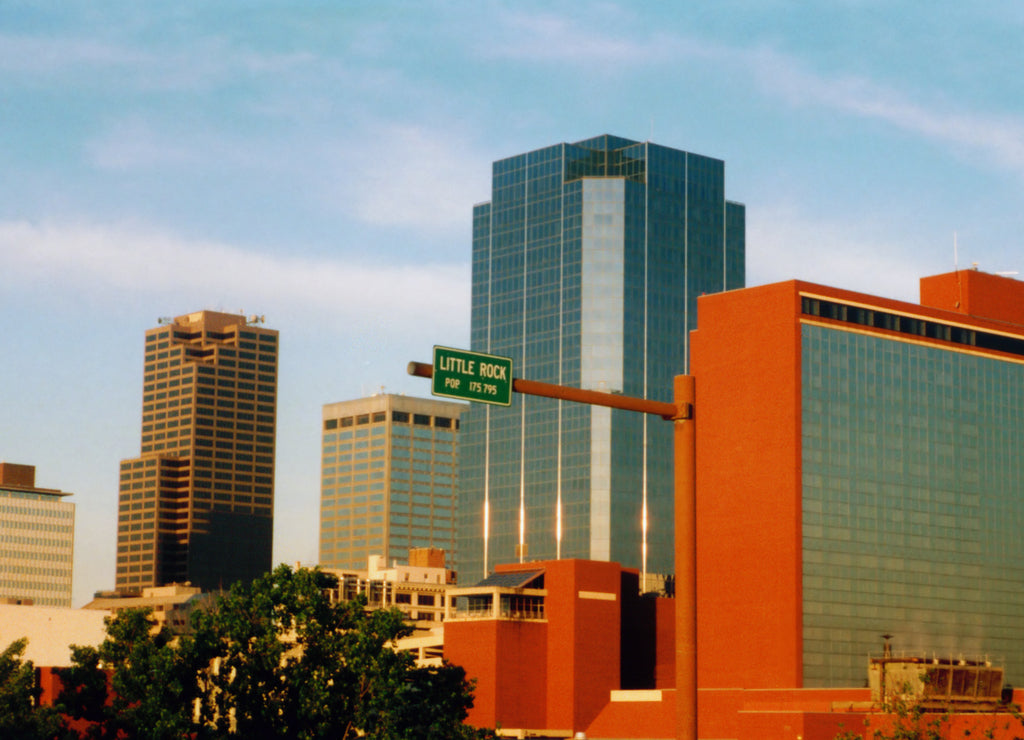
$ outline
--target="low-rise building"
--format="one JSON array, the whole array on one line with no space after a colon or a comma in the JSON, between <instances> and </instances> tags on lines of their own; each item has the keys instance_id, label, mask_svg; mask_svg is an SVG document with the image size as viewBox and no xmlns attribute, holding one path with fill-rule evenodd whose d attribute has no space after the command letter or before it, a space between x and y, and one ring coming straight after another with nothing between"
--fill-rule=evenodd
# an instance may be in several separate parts
<instances>
[{"instance_id":1,"label":"low-rise building","mask_svg":"<svg viewBox=\"0 0 1024 740\"><path fill-rule=\"evenodd\" d=\"M444 659L461 666L476 683L475 701L467 722L475 726L498 727L501 734L516 737L573 737L582 732L588 737L670 737L674 726L674 600L639 594L639 573L615 563L568 559L496 566L496 571L475 586L455 589L448 594L453 607L445 619Z\"/></svg>"},{"instance_id":2,"label":"low-rise building","mask_svg":"<svg viewBox=\"0 0 1024 740\"><path fill-rule=\"evenodd\" d=\"M175 633L187 632L190 628L192 612L207 605L214 598L214 594L204 593L198 587L180 584L172 584L167 586L143 588L140 596L121 595L117 592L100 592L95 595L94 599L82 608L88 610L102 610L108 613L114 614L127 609L150 609L153 618L158 626L165 626Z\"/></svg>"},{"instance_id":3,"label":"low-rise building","mask_svg":"<svg viewBox=\"0 0 1024 740\"><path fill-rule=\"evenodd\" d=\"M408 616L414 627L413 634L399 642L399 649L414 652L420 665L435 665L441 662L444 639L443 622L451 608L449 593L455 585L455 573L446 567L444 550L436 548L413 548L409 553L409 564L392 563L388 568L383 557L376 555L368 557L367 570L321 569L339 580L331 595L333 601L347 601L362 595L366 597L368 609L397 608Z\"/></svg>"},{"instance_id":4,"label":"low-rise building","mask_svg":"<svg viewBox=\"0 0 1024 740\"><path fill-rule=\"evenodd\" d=\"M100 646L106 635L104 619L111 613L59 607L30 605L0 604L0 651L4 650L14 641L24 638L28 641L22 660L33 661L34 666L68 667L71 663L71 645Z\"/></svg>"}]
</instances>

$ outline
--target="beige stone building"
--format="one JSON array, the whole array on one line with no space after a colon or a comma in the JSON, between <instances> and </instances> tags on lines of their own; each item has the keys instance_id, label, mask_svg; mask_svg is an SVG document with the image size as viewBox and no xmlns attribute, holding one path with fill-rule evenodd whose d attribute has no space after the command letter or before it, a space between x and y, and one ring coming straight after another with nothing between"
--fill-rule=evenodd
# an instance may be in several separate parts
<instances>
[{"instance_id":1,"label":"beige stone building","mask_svg":"<svg viewBox=\"0 0 1024 740\"><path fill-rule=\"evenodd\" d=\"M0 650L4 649L14 641L25 637L29 641L22 659L32 661L35 666L66 667L71 665L71 645L77 645L98 647L106 637L104 619L111 614L107 611L93 611L63 607L0 604Z\"/></svg>"},{"instance_id":2,"label":"beige stone building","mask_svg":"<svg viewBox=\"0 0 1024 740\"><path fill-rule=\"evenodd\" d=\"M458 485L458 421L468 404L387 394L380 394L365 398L324 405L322 412L322 467L319 563L323 568L362 569L370 556L380 555L384 562L405 562L415 548L438 548L452 553L455 543L455 508Z\"/></svg>"},{"instance_id":3,"label":"beige stone building","mask_svg":"<svg viewBox=\"0 0 1024 740\"><path fill-rule=\"evenodd\" d=\"M92 601L84 606L84 610L100 610L113 615L128 609L149 609L158 627L165 627L178 634L191 631L191 615L193 611L206 608L216 600L216 595L202 592L198 587L174 584L167 586L143 588L140 595L122 595L115 591L97 593Z\"/></svg>"},{"instance_id":4,"label":"beige stone building","mask_svg":"<svg viewBox=\"0 0 1024 740\"><path fill-rule=\"evenodd\" d=\"M396 649L413 653L420 665L440 665L443 656L444 620L452 613L451 595L455 586L455 572L447 568L445 551L434 548L414 548L409 551L408 564L393 563L389 568L380 555L369 556L365 570L323 568L324 571L337 577L338 585L331 594L332 602L349 601L360 595L366 596L368 609L397 608L407 616L414 628L413 634L398 641Z\"/></svg>"},{"instance_id":5,"label":"beige stone building","mask_svg":"<svg viewBox=\"0 0 1024 740\"><path fill-rule=\"evenodd\" d=\"M65 607L70 607L72 595L75 505L65 500L70 494L58 490L35 487L35 466L0 462L0 602Z\"/></svg>"}]
</instances>

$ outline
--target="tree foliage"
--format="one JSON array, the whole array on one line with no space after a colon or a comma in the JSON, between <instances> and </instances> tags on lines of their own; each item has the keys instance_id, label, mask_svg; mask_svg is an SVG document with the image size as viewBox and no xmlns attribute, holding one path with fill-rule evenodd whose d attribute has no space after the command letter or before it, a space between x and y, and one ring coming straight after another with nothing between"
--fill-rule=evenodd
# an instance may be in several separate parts
<instances>
[{"instance_id":1,"label":"tree foliage","mask_svg":"<svg viewBox=\"0 0 1024 740\"><path fill-rule=\"evenodd\" d=\"M473 699L462 669L448 665L437 668L416 668L412 656L392 649L398 639L412 632L399 610L365 610L365 599L333 604L325 595L325 589L334 584L320 570L292 570L284 565L248 586L237 586L215 609L196 617L196 641L217 646L218 669L211 675L213 690L207 694L212 703L203 711L221 733L232 728L246 738L365 738L384 740L394 738L453 738L466 732L462 724Z\"/></svg>"},{"instance_id":2,"label":"tree foliage","mask_svg":"<svg viewBox=\"0 0 1024 740\"><path fill-rule=\"evenodd\" d=\"M0 655L0 738L7 740L32 740L55 737L61 725L60 717L51 708L38 706L38 691L36 687L35 670L31 661L23 661L22 657L27 646L27 639L23 638L12 642Z\"/></svg>"},{"instance_id":3,"label":"tree foliage","mask_svg":"<svg viewBox=\"0 0 1024 740\"><path fill-rule=\"evenodd\" d=\"M106 638L99 648L72 646L72 668L58 670L64 688L57 705L66 716L89 722L85 737L100 739L128 737L143 740L170 740L183 737L194 731L193 704L200 696L204 671L208 662L199 652L192 638L186 637L173 641L168 629L158 627L147 610L129 609L106 621Z\"/></svg>"},{"instance_id":4,"label":"tree foliage","mask_svg":"<svg viewBox=\"0 0 1024 740\"><path fill-rule=\"evenodd\" d=\"M373 740L472 738L485 736L462 723L472 703L471 686L457 666L417 667L411 655L394 650L397 640L413 630L398 610L365 610L365 599L332 604L325 591L334 581L321 571L281 567L248 585L237 585L210 610L193 613L193 634L172 640L145 611L127 610L108 621L107 637L99 649L74 647L72 667L59 673L66 688L59 705L68 716L93 722L85 736L97 740L119 737L152 739L244 737L256 740L283 738L347 740L361 736Z\"/></svg>"},{"instance_id":5,"label":"tree foliage","mask_svg":"<svg viewBox=\"0 0 1024 740\"><path fill-rule=\"evenodd\" d=\"M845 730L836 735L834 740L951 740L955 738L1012 738L1016 740L1024 740L1019 733L1024 730L1024 718L1015 705L1010 704L995 712L987 713L966 712L962 715L974 719L968 727L954 728L957 712L950 708L940 711L930 710L912 697L909 686L905 685L893 696L877 705L880 714L864 717L865 732L857 732Z\"/></svg>"}]
</instances>

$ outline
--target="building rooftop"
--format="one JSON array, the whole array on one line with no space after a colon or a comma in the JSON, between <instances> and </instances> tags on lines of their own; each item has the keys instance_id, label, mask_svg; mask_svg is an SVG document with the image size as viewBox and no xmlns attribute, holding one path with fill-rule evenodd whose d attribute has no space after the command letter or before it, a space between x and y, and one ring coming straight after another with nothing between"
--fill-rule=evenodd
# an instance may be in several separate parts
<instances>
[{"instance_id":1,"label":"building rooftop","mask_svg":"<svg viewBox=\"0 0 1024 740\"><path fill-rule=\"evenodd\" d=\"M56 496L70 496L71 494L57 489L39 488L35 487L35 466L20 464L0 462L0 489L38 493Z\"/></svg>"}]
</instances>

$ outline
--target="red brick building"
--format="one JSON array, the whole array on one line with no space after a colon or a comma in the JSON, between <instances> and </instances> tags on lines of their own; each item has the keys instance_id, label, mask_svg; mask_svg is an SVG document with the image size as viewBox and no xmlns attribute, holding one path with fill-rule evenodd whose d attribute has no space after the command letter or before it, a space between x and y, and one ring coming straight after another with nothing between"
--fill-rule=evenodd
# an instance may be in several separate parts
<instances>
[{"instance_id":1,"label":"red brick building","mask_svg":"<svg viewBox=\"0 0 1024 740\"><path fill-rule=\"evenodd\" d=\"M495 573L476 587L455 590L456 614L445 622L445 658L465 668L469 677L476 681L475 704L468 721L477 726L501 727L504 732L568 738L579 732L590 734L598 727L602 737L669 737L674 720L673 683L673 600L639 595L639 573L614 563L578 560L557 560L498 566Z\"/></svg>"},{"instance_id":2,"label":"red brick building","mask_svg":"<svg viewBox=\"0 0 1024 740\"><path fill-rule=\"evenodd\" d=\"M705 296L699 300L699 329L691 335L691 371L696 383L696 454L698 737L705 738L830 740L842 731L864 734L892 729L894 717L878 710L866 685L869 654L882 652L882 634L892 634L898 650L929 655L988 655L1005 662L1007 683L1024 683L1024 648L1017 619L1024 610L1024 490L1024 282L968 270L922 279L920 305L796 281ZM589 738L676 738L674 641L689 616L680 598L675 631L664 625L664 599L647 616L638 618L635 575L606 562L556 561L500 567L494 575L490 609L472 610L467 590L466 613L446 624L446 656L478 680L473 724L499 726L505 732L559 737L582 732ZM1013 737L1024 731L1010 713L987 711L954 714L941 731L952 737L971 733Z\"/></svg>"},{"instance_id":3,"label":"red brick building","mask_svg":"<svg viewBox=\"0 0 1024 740\"><path fill-rule=\"evenodd\" d=\"M867 704L867 656L882 651L882 634L892 634L899 650L930 655L978 655L1004 661L1009 683L1024 682L1024 646L1018 621L1024 593L1024 543L1021 539L1024 421L1024 282L970 270L922 279L920 306L793 280L700 298L698 330L691 335L691 370L696 379L698 668L700 737L834 737L836 722L859 732L865 717L841 717L843 704Z\"/></svg>"}]
</instances>

